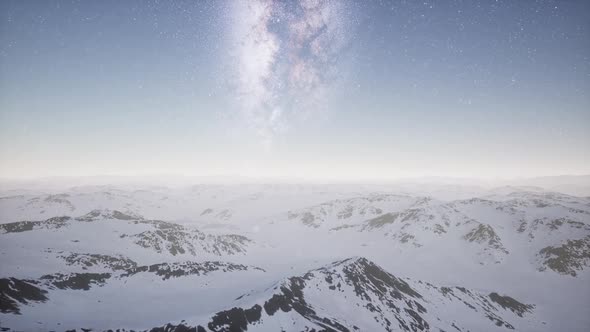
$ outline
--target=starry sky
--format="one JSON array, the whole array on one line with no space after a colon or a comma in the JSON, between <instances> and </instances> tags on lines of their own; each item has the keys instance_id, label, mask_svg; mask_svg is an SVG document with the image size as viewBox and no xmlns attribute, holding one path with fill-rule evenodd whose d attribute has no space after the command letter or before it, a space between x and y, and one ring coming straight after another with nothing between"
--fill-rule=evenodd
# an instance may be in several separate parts
<instances>
[{"instance_id":1,"label":"starry sky","mask_svg":"<svg viewBox=\"0 0 590 332\"><path fill-rule=\"evenodd\" d=\"M437 176L498 178L590 173L590 1L554 1L386 1L256 0L182 1L8 1L0 1L0 177L179 174L188 175L229 175L323 179L394 179L406 177Z\"/></svg>"}]
</instances>

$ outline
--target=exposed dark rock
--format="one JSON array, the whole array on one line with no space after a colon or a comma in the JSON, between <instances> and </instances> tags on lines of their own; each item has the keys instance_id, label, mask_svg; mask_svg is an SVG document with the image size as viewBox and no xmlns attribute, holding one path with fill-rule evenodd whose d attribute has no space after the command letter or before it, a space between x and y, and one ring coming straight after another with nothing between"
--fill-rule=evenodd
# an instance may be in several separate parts
<instances>
[{"instance_id":1,"label":"exposed dark rock","mask_svg":"<svg viewBox=\"0 0 590 332\"><path fill-rule=\"evenodd\" d=\"M498 250L504 253L509 253L503 246L500 238L496 233L492 226L485 224L480 224L474 228L462 238L470 242L475 242L477 243L486 244L490 247Z\"/></svg>"},{"instance_id":2,"label":"exposed dark rock","mask_svg":"<svg viewBox=\"0 0 590 332\"><path fill-rule=\"evenodd\" d=\"M0 224L0 233L15 233L22 232L31 231L35 229L56 229L67 226L72 218L65 216L61 217L55 217L42 221L22 221L3 224Z\"/></svg>"},{"instance_id":3,"label":"exposed dark rock","mask_svg":"<svg viewBox=\"0 0 590 332\"><path fill-rule=\"evenodd\" d=\"M259 321L261 317L262 307L259 305L255 305L249 309L235 308L217 313L213 317L208 325L209 329L216 332L221 331L232 331L230 332L246 331L248 325Z\"/></svg>"},{"instance_id":4,"label":"exposed dark rock","mask_svg":"<svg viewBox=\"0 0 590 332\"><path fill-rule=\"evenodd\" d=\"M116 210L93 210L83 216L77 217L76 220L81 221L89 222L101 220L106 220L110 219L130 221L131 220L143 220L143 217L137 215L130 212L124 213L120 211Z\"/></svg>"},{"instance_id":5,"label":"exposed dark rock","mask_svg":"<svg viewBox=\"0 0 590 332\"><path fill-rule=\"evenodd\" d=\"M92 285L96 285L101 286L105 284L106 280L111 277L111 273L77 273L65 274L57 273L55 274L42 276L40 280L47 283L51 286L61 289L88 290L90 289Z\"/></svg>"},{"instance_id":6,"label":"exposed dark rock","mask_svg":"<svg viewBox=\"0 0 590 332\"><path fill-rule=\"evenodd\" d=\"M85 270L92 267L99 266L104 266L109 268L115 271L123 271L131 269L137 266L135 262L130 259L123 256L113 256L98 254L90 254L70 253L72 254L59 256L65 260L68 265L76 265L81 266Z\"/></svg>"},{"instance_id":7,"label":"exposed dark rock","mask_svg":"<svg viewBox=\"0 0 590 332\"><path fill-rule=\"evenodd\" d=\"M499 304L502 308L510 310L516 314L520 317L523 317L523 314L530 312L534 309L533 305L524 304L508 296L502 296L494 292L489 294L489 298L494 302Z\"/></svg>"},{"instance_id":8,"label":"exposed dark rock","mask_svg":"<svg viewBox=\"0 0 590 332\"><path fill-rule=\"evenodd\" d=\"M149 332L206 332L206 331L202 326L192 327L187 326L183 324L175 325L171 324L167 324L167 325L150 329Z\"/></svg>"},{"instance_id":9,"label":"exposed dark rock","mask_svg":"<svg viewBox=\"0 0 590 332\"><path fill-rule=\"evenodd\" d=\"M224 235L215 235L207 234L195 229L187 229L180 225L176 224L161 222L147 221L143 223L153 223L159 229L146 231L131 236L136 244L146 248L152 249L159 253L168 252L173 255L183 254L187 253L195 257L199 250L217 255L231 255L245 252L248 244L253 241L244 236L232 234Z\"/></svg>"},{"instance_id":10,"label":"exposed dark rock","mask_svg":"<svg viewBox=\"0 0 590 332\"><path fill-rule=\"evenodd\" d=\"M219 271L223 272L242 271L253 269L263 271L263 269L256 267L251 267L243 265L224 262L213 261L199 262L192 262L165 263L155 264L148 266L133 267L127 270L121 277L129 277L139 273L145 272L154 273L162 278L162 280L190 275L205 275L209 273Z\"/></svg>"},{"instance_id":11,"label":"exposed dark rock","mask_svg":"<svg viewBox=\"0 0 590 332\"><path fill-rule=\"evenodd\" d=\"M48 300L46 296L47 292L33 284L35 282L14 278L2 278L0 281L0 312L7 313L20 314L19 304L27 304L30 302L44 302Z\"/></svg>"},{"instance_id":12,"label":"exposed dark rock","mask_svg":"<svg viewBox=\"0 0 590 332\"><path fill-rule=\"evenodd\" d=\"M399 213L395 212L396 213L387 213L372 219L367 220L365 228L363 228L363 231L366 227L367 229L378 228L385 226L383 225L394 223L399 216Z\"/></svg>"},{"instance_id":13,"label":"exposed dark rock","mask_svg":"<svg viewBox=\"0 0 590 332\"><path fill-rule=\"evenodd\" d=\"M371 287L371 289L375 289L384 294L389 291L392 291L394 295L400 292L411 297L418 298L423 298L420 294L413 289L404 281L386 272L378 266L365 258L358 258L354 263L346 265L343 269L347 280L351 281L358 296L364 298L368 298L366 291L367 285Z\"/></svg>"},{"instance_id":14,"label":"exposed dark rock","mask_svg":"<svg viewBox=\"0 0 590 332\"><path fill-rule=\"evenodd\" d=\"M574 240L568 240L560 246L555 247L551 246L541 249L539 253L541 257L543 266L540 270L544 270L547 267L561 274L567 274L575 277L577 275L577 271L581 271L590 264L590 236L586 236L585 238Z\"/></svg>"}]
</instances>

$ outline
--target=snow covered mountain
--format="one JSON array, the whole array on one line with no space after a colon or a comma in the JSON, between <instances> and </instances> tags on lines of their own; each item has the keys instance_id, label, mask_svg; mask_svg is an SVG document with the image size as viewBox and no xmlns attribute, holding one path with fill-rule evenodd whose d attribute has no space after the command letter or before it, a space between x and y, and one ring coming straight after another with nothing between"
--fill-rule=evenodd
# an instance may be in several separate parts
<instances>
[{"instance_id":1,"label":"snow covered mountain","mask_svg":"<svg viewBox=\"0 0 590 332\"><path fill-rule=\"evenodd\" d=\"M305 331L377 331L457 330L464 331L485 327L490 330L520 329L533 331L541 324L534 317L534 305L521 303L509 296L470 290L462 287L439 287L423 281L400 278L388 273L372 262L364 258L349 258L308 272L300 276L293 276L280 281L269 287L242 295L235 300L232 308L215 313L201 325L193 325L196 331L278 331L282 330ZM208 262L204 264L182 264L173 268L169 265L153 265L149 267L132 267L115 277L107 273L46 276L36 280L1 279L3 294L7 294L7 306L2 307L2 312L19 313L18 304L49 302L48 291L42 288L67 290L88 290L105 284L109 278L128 278L137 273L154 273L164 280L195 274L205 274L221 271L228 273L237 270L248 270L246 266ZM161 328L166 331L187 331L193 319L179 324L170 323Z\"/></svg>"},{"instance_id":2,"label":"snow covered mountain","mask_svg":"<svg viewBox=\"0 0 590 332\"><path fill-rule=\"evenodd\" d=\"M79 187L57 191L9 190L0 199L0 327L6 330L41 331L63 331L72 329L182 331L323 331L491 331L495 330L550 331L566 327L570 331L584 331L590 323L586 313L590 306L590 199L530 187L478 189L455 186L445 195L440 187L428 195L428 187L356 185L203 185L178 188L154 187Z\"/></svg>"},{"instance_id":3,"label":"snow covered mountain","mask_svg":"<svg viewBox=\"0 0 590 332\"><path fill-rule=\"evenodd\" d=\"M207 255L215 255L220 256L226 254L231 255L245 252L248 246L252 241L245 236L233 234L213 235L204 233L195 228L158 220L148 220L136 215L129 215L118 211L102 210L94 210L86 215L74 218L68 216L56 217L40 221L23 221L0 224L0 233L11 234L7 241L30 240L37 236L43 237L36 243L44 243L50 244L60 238L69 238L73 243L86 242L85 247L94 246L93 250L101 250L101 244L92 241L108 241L115 250L127 249L129 245L135 245L161 254L198 256ZM37 232L41 230L61 230L57 232ZM30 235L25 232L33 232L35 235Z\"/></svg>"},{"instance_id":4,"label":"snow covered mountain","mask_svg":"<svg viewBox=\"0 0 590 332\"><path fill-rule=\"evenodd\" d=\"M417 197L379 194L332 201L287 213L287 219L311 227L328 229L332 232L376 232L404 246L417 247L427 246L448 249L450 243L465 241L479 264L499 264L513 252L521 253L528 252L530 262L540 270L548 269L560 273L575 276L577 272L589 266L590 200L557 193L512 192L505 196L490 195L486 198L474 198L466 200L440 201L427 197Z\"/></svg>"},{"instance_id":5,"label":"snow covered mountain","mask_svg":"<svg viewBox=\"0 0 590 332\"><path fill-rule=\"evenodd\" d=\"M349 258L308 272L300 276L287 278L264 290L250 293L238 298L234 308L216 313L206 325L198 327L203 330L220 331L228 330L271 331L289 330L298 331L399 331L452 330L465 331L479 328L503 330L508 329L533 330L538 325L533 318L534 306L521 303L514 299L494 292L487 294L458 287L438 287L426 282L395 277L365 258Z\"/></svg>"}]
</instances>

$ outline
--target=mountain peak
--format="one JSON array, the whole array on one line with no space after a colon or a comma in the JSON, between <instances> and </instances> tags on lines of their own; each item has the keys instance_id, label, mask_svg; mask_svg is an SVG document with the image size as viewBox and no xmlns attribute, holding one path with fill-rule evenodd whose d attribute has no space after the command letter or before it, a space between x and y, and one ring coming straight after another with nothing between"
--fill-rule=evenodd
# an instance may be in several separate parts
<instances>
[{"instance_id":1,"label":"mountain peak","mask_svg":"<svg viewBox=\"0 0 590 332\"><path fill-rule=\"evenodd\" d=\"M273 288L239 297L237 303L248 304L245 308L239 305L213 315L207 323L196 326L197 331L241 331L248 330L249 325L260 325L268 329L307 331L319 330L326 331L371 331L382 330L393 331L456 330L463 331L485 324L491 329L515 329L516 323L521 324L525 316L532 313L534 307L495 292L486 294L460 287L437 287L426 282L400 279L366 258L357 256L340 260L298 276L292 276L280 282ZM166 331L185 331L186 325L167 325L162 327ZM457 314L466 317L466 327L455 320ZM468 325L474 321L480 321L477 326ZM354 310L355 315L350 315L350 310ZM454 308L450 312L445 307Z\"/></svg>"}]
</instances>

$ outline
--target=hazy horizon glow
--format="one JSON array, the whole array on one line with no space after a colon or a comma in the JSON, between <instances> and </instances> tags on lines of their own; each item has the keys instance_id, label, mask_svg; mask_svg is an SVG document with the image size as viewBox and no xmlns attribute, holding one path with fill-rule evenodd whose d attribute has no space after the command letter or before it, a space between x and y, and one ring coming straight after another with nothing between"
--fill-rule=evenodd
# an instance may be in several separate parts
<instances>
[{"instance_id":1,"label":"hazy horizon glow","mask_svg":"<svg viewBox=\"0 0 590 332\"><path fill-rule=\"evenodd\" d=\"M46 1L42 2L2 1L0 5L0 177L179 174L197 176L228 174L241 176L349 179L392 179L417 176L492 177L521 177L590 173L590 3L583 1L460 1L438 2L374 1L228 1L161 1L94 2Z\"/></svg>"}]
</instances>

